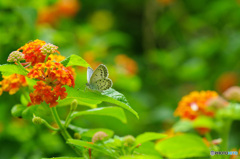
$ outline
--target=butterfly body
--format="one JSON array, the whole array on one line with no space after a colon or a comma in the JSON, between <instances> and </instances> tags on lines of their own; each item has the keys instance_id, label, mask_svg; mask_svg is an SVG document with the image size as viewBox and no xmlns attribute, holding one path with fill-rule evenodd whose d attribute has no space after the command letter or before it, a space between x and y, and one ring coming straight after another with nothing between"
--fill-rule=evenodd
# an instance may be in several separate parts
<instances>
[{"instance_id":1,"label":"butterfly body","mask_svg":"<svg viewBox=\"0 0 240 159\"><path fill-rule=\"evenodd\" d=\"M108 89L112 87L112 80L108 78L108 71L106 66L102 64L100 64L94 72L93 69L89 67L88 66L87 73L87 81L88 83L86 84L88 88L92 90L96 90L101 92Z\"/></svg>"}]
</instances>

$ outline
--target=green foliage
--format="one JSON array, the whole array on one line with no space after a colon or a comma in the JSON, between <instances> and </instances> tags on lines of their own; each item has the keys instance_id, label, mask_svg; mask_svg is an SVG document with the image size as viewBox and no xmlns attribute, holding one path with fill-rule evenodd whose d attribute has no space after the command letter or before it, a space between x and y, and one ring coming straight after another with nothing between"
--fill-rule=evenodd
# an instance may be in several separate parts
<instances>
[{"instance_id":1,"label":"green foliage","mask_svg":"<svg viewBox=\"0 0 240 159\"><path fill-rule=\"evenodd\" d=\"M158 152L154 149L154 144L150 142L147 142L143 141L143 148L141 144L138 149L137 147L136 149L135 145L126 145L124 141L127 136L123 137L114 136L113 138L109 138L108 140L104 141L99 141L95 143L89 143L85 141L69 139L68 143L73 145L80 149L84 152L84 148L86 149L91 148L92 150L92 155L98 157L102 156L101 153L106 155L108 156L107 158L126 158L130 157L138 159L150 157L154 159L161 159L161 157ZM156 134L151 134L155 136L155 140L157 138ZM147 136L146 134L142 136ZM158 138L160 138L159 135Z\"/></svg>"},{"instance_id":2,"label":"green foliage","mask_svg":"<svg viewBox=\"0 0 240 159\"><path fill-rule=\"evenodd\" d=\"M136 145L141 144L148 141L154 140L161 139L165 137L168 137L166 136L168 135L159 133L151 132L146 132L136 137Z\"/></svg>"},{"instance_id":3,"label":"green foliage","mask_svg":"<svg viewBox=\"0 0 240 159\"><path fill-rule=\"evenodd\" d=\"M29 88L32 92L33 90L33 86L36 85L37 80L26 77L26 80L29 86Z\"/></svg>"},{"instance_id":4,"label":"green foliage","mask_svg":"<svg viewBox=\"0 0 240 159\"><path fill-rule=\"evenodd\" d=\"M22 118L30 120L33 118L33 114L35 114L35 115L43 118L47 120L50 118L51 118L51 114L50 109L48 105L36 105L34 106L26 107L22 113Z\"/></svg>"},{"instance_id":5,"label":"green foliage","mask_svg":"<svg viewBox=\"0 0 240 159\"><path fill-rule=\"evenodd\" d=\"M41 158L44 159L86 159L83 157L54 157L52 158Z\"/></svg>"},{"instance_id":6,"label":"green foliage","mask_svg":"<svg viewBox=\"0 0 240 159\"><path fill-rule=\"evenodd\" d=\"M67 97L67 98L57 101L60 103L56 106L60 107L63 106L67 106L71 105L71 104L74 99L77 100L79 106L80 105L87 106L91 108L96 108L98 104L102 103L102 101L93 100L85 98L85 99L78 97Z\"/></svg>"},{"instance_id":7,"label":"green foliage","mask_svg":"<svg viewBox=\"0 0 240 159\"><path fill-rule=\"evenodd\" d=\"M21 93L20 100L21 104L25 106L27 106L30 100L29 96L28 95L26 100L26 98L23 93L22 95Z\"/></svg>"},{"instance_id":8,"label":"green foliage","mask_svg":"<svg viewBox=\"0 0 240 159\"><path fill-rule=\"evenodd\" d=\"M118 159L161 159L163 158L155 156L143 155L135 155L133 156L122 156Z\"/></svg>"},{"instance_id":9,"label":"green foliage","mask_svg":"<svg viewBox=\"0 0 240 159\"><path fill-rule=\"evenodd\" d=\"M199 117L195 120L193 122L193 126L194 128L203 127L205 128L214 129L215 125L215 124L212 118L204 116L201 116Z\"/></svg>"},{"instance_id":10,"label":"green foliage","mask_svg":"<svg viewBox=\"0 0 240 159\"><path fill-rule=\"evenodd\" d=\"M61 16L65 13L72 13L74 9L67 12L68 4L60 5L60 0L22 1L2 0L0 7L0 30L1 34L0 47L0 64L5 63L10 52L17 49L31 39L40 39L57 45L62 55L69 57L60 62L65 66L76 66L77 75L75 88L66 87L68 95L66 99L57 101L60 118L64 128L71 135L75 132L81 133L81 141L73 140L74 144L81 153L77 153L80 157L57 157L61 159L77 159L88 158L91 138L97 131L104 131L110 138L102 143L95 143L92 148L92 158L148 159L162 158L161 155L168 158L178 158L209 157L209 148L224 151L239 147L239 134L240 104L231 102L227 107L214 109L215 116L212 118L200 116L194 120L177 120L173 117L173 113L181 97L194 90L217 90L219 93L223 91L222 87L239 84L239 68L240 35L239 26L240 11L238 0L229 1L225 0L211 1L204 0L200 1L157 0L153 1L135 0L120 0L81 1L80 9L76 14ZM33 124L15 117L31 120L34 114L49 122L50 127L55 123L50 112L51 108L44 103L34 106L26 107L30 100L29 96L37 80L26 78L29 86L22 89L13 96L7 96L6 91L2 94L0 102L0 153L2 158L36 158L58 156L74 156L73 152L63 140L59 135L63 130L53 130L52 134L42 125L36 128ZM77 90L86 79L86 72L80 67L94 67L102 62L108 66L110 77L114 82L113 88L103 92L94 92L87 90ZM158 133L144 133L139 135L139 132L151 131L162 132L172 126L174 132L197 132L192 130L200 127L212 129L207 135L210 143L211 139L222 138L221 145L212 145L208 148L203 143L201 138L196 135L185 134L165 139L155 143L150 141L164 138L164 134ZM93 122L86 121L88 117L80 118L84 115L99 116L111 116L125 123L127 120L123 108L138 116L139 112L140 119L135 121L131 115L127 124L115 123L115 120L103 122L100 117ZM15 73L27 76L27 72L17 65L12 64L0 65L0 71L2 75L7 76ZM124 145L124 137L114 136L114 132L118 134L128 134L137 135L134 146ZM132 63L117 59L120 54L130 57L137 64L137 68L132 67ZM68 114L71 103L75 98L78 103L78 112ZM75 119L74 125L65 126L65 120L68 115ZM46 18L48 22L40 23L41 18ZM230 73L237 76L224 78ZM10 109L14 118L10 117ZM223 156L224 159L230 156Z\"/></svg>"},{"instance_id":11,"label":"green foliage","mask_svg":"<svg viewBox=\"0 0 240 159\"><path fill-rule=\"evenodd\" d=\"M1 71L2 75L7 76L11 75L17 73L15 74L27 75L27 71L22 69L20 66L12 64L3 64L5 65L0 65L0 73Z\"/></svg>"},{"instance_id":12,"label":"green foliage","mask_svg":"<svg viewBox=\"0 0 240 159\"><path fill-rule=\"evenodd\" d=\"M126 117L124 113L123 109L122 109L118 107L105 107L101 108L98 108L92 109L85 111L76 112L72 113L72 116L71 114L70 119L73 119L80 116L85 115L95 115L106 116L110 116L118 119L124 123L128 122L127 121Z\"/></svg>"},{"instance_id":13,"label":"green foliage","mask_svg":"<svg viewBox=\"0 0 240 159\"><path fill-rule=\"evenodd\" d=\"M86 98L88 100L92 100L98 102L106 102L114 104L123 108L126 109L132 113L138 118L140 118L139 117L136 111L135 111L131 108L124 95L118 92L113 89L112 88L101 93L99 92L86 91L82 90L78 90L73 88L70 88L66 87L68 95L66 99L70 99L68 98L80 100L84 102L86 102Z\"/></svg>"},{"instance_id":14,"label":"green foliage","mask_svg":"<svg viewBox=\"0 0 240 159\"><path fill-rule=\"evenodd\" d=\"M208 148L203 141L204 140L200 137L196 135L190 134L184 134L182 135L178 135L164 140L157 143L156 146L157 151L158 151L164 156L170 158L182 158L201 157L209 157L210 152Z\"/></svg>"},{"instance_id":15,"label":"green foliage","mask_svg":"<svg viewBox=\"0 0 240 159\"><path fill-rule=\"evenodd\" d=\"M89 129L83 128L76 126L70 124L69 126L69 130L70 129L80 134L81 134L82 137L91 138L92 138L95 133L100 131L104 132L110 137L112 137L114 133L113 131L109 129L99 128L93 129Z\"/></svg>"},{"instance_id":16,"label":"green foliage","mask_svg":"<svg viewBox=\"0 0 240 159\"><path fill-rule=\"evenodd\" d=\"M29 24L28 27L29 25L29 29L34 29L35 27L35 20L37 17L37 11L35 9L27 7L22 8L18 7L15 11L21 16L24 22L25 23Z\"/></svg>"},{"instance_id":17,"label":"green foliage","mask_svg":"<svg viewBox=\"0 0 240 159\"><path fill-rule=\"evenodd\" d=\"M162 158L158 151L155 149L155 143L153 142L148 141L150 142L146 142L142 144L141 143L141 147L140 145L139 147L135 149L136 154L142 154L146 155L155 156L159 158Z\"/></svg>"},{"instance_id":18,"label":"green foliage","mask_svg":"<svg viewBox=\"0 0 240 159\"><path fill-rule=\"evenodd\" d=\"M16 104L18 105L13 106L11 110L12 115L15 117L22 117L22 113L26 108L27 107L20 104Z\"/></svg>"},{"instance_id":19,"label":"green foliage","mask_svg":"<svg viewBox=\"0 0 240 159\"><path fill-rule=\"evenodd\" d=\"M218 117L222 119L229 119L229 118L233 120L240 120L240 104L238 103L230 103L228 106L222 109L217 112L217 117Z\"/></svg>"},{"instance_id":20,"label":"green foliage","mask_svg":"<svg viewBox=\"0 0 240 159\"><path fill-rule=\"evenodd\" d=\"M110 151L110 150L103 147L104 146L98 146L100 145L92 144L84 141L78 140L70 139L66 142L69 144L73 145L77 147L79 147L81 148L79 149L83 149L80 147L83 147L91 148L91 149L101 152L105 154L113 157L115 156L113 151Z\"/></svg>"},{"instance_id":21,"label":"green foliage","mask_svg":"<svg viewBox=\"0 0 240 159\"><path fill-rule=\"evenodd\" d=\"M90 66L85 60L80 57L81 56L75 55L74 54L70 56L65 59L66 60L61 61L61 62L65 67L72 66L77 66L88 67Z\"/></svg>"},{"instance_id":22,"label":"green foliage","mask_svg":"<svg viewBox=\"0 0 240 159\"><path fill-rule=\"evenodd\" d=\"M177 121L173 126L174 133L175 132L186 132L192 129L193 127L193 123L191 121L187 120L179 120L181 121Z\"/></svg>"}]
</instances>

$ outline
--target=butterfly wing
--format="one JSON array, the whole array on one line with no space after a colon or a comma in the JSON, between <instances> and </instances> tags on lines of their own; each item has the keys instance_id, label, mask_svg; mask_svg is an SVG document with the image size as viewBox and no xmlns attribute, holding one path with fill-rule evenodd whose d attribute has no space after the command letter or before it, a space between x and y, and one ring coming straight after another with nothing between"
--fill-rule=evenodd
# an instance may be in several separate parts
<instances>
[{"instance_id":1,"label":"butterfly wing","mask_svg":"<svg viewBox=\"0 0 240 159\"><path fill-rule=\"evenodd\" d=\"M98 80L94 83L93 84L94 89L95 89L99 91L103 91L108 89L112 87L113 84L111 79L107 78L103 78L105 79L100 79Z\"/></svg>"},{"instance_id":2,"label":"butterfly wing","mask_svg":"<svg viewBox=\"0 0 240 159\"><path fill-rule=\"evenodd\" d=\"M87 70L87 82L90 83L90 80L93 73L94 72L92 68L88 67Z\"/></svg>"},{"instance_id":3,"label":"butterfly wing","mask_svg":"<svg viewBox=\"0 0 240 159\"><path fill-rule=\"evenodd\" d=\"M108 77L108 71L106 66L102 64L100 64L97 68L92 74L90 78L90 84L94 83L99 80L102 79L104 79Z\"/></svg>"}]
</instances>

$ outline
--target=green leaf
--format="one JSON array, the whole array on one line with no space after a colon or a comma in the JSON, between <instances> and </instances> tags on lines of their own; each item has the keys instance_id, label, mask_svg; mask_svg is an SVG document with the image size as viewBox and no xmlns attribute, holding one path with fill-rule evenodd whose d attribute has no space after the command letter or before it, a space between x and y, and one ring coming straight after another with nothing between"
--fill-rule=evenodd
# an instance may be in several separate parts
<instances>
[{"instance_id":1,"label":"green leaf","mask_svg":"<svg viewBox=\"0 0 240 159\"><path fill-rule=\"evenodd\" d=\"M240 104L238 103L232 103L231 102L230 107L232 110L233 115L232 113L232 119L236 120L240 120Z\"/></svg>"},{"instance_id":2,"label":"green leaf","mask_svg":"<svg viewBox=\"0 0 240 159\"><path fill-rule=\"evenodd\" d=\"M194 120L193 123L193 127L196 128L201 128L202 127L211 129L215 127L215 125L212 119L212 118L204 116L200 116Z\"/></svg>"},{"instance_id":3,"label":"green leaf","mask_svg":"<svg viewBox=\"0 0 240 159\"><path fill-rule=\"evenodd\" d=\"M178 135L164 140L157 143L155 147L163 156L170 158L182 158L201 157L209 157L210 152L208 148L203 141L201 137L191 134L184 134L182 135Z\"/></svg>"},{"instance_id":4,"label":"green leaf","mask_svg":"<svg viewBox=\"0 0 240 159\"><path fill-rule=\"evenodd\" d=\"M132 156L133 155L129 156L122 156L118 159L162 159L162 158L158 156L154 156L150 155L152 156L148 155L136 155Z\"/></svg>"},{"instance_id":5,"label":"green leaf","mask_svg":"<svg viewBox=\"0 0 240 159\"><path fill-rule=\"evenodd\" d=\"M70 124L68 127L69 128L74 131L79 133L84 137L86 137L90 138L97 132L102 131L106 133L109 137L112 137L114 133L112 130L103 128L91 129L87 129L76 126Z\"/></svg>"},{"instance_id":6,"label":"green leaf","mask_svg":"<svg viewBox=\"0 0 240 159\"><path fill-rule=\"evenodd\" d=\"M173 125L173 128L174 132L186 132L192 129L193 129L193 123L191 121L187 120L181 120L177 122Z\"/></svg>"},{"instance_id":7,"label":"green leaf","mask_svg":"<svg viewBox=\"0 0 240 159\"><path fill-rule=\"evenodd\" d=\"M20 104L15 105L13 108L12 106L11 112L12 116L17 117L21 117L22 115L22 113L27 107Z\"/></svg>"},{"instance_id":8,"label":"green leaf","mask_svg":"<svg viewBox=\"0 0 240 159\"><path fill-rule=\"evenodd\" d=\"M83 157L54 157L52 158L41 158L44 159L86 159Z\"/></svg>"},{"instance_id":9,"label":"green leaf","mask_svg":"<svg viewBox=\"0 0 240 159\"><path fill-rule=\"evenodd\" d=\"M217 117L220 118L227 119L240 120L240 104L238 103L230 103L228 106L222 109L219 109L217 113Z\"/></svg>"},{"instance_id":10,"label":"green leaf","mask_svg":"<svg viewBox=\"0 0 240 159\"><path fill-rule=\"evenodd\" d=\"M136 111L135 111L131 108L124 95L118 92L113 89L112 88L101 93L100 92L96 92L80 90L75 89L70 87L66 87L67 93L68 93L68 97L66 99L70 98L73 99L73 98L76 99L83 100L83 101L87 99L91 100L95 100L98 101L111 103L121 107L125 109L126 109L132 113L138 118L140 118L139 117Z\"/></svg>"},{"instance_id":11,"label":"green leaf","mask_svg":"<svg viewBox=\"0 0 240 159\"><path fill-rule=\"evenodd\" d=\"M126 104L126 105L130 105L129 104L125 96L122 94L111 88L107 90L106 90L103 92L101 94L112 98L116 100Z\"/></svg>"},{"instance_id":12,"label":"green leaf","mask_svg":"<svg viewBox=\"0 0 240 159\"><path fill-rule=\"evenodd\" d=\"M27 106L29 102L24 95L25 94L21 94L20 99L22 105ZM30 97L28 96L29 101L30 99Z\"/></svg>"},{"instance_id":13,"label":"green leaf","mask_svg":"<svg viewBox=\"0 0 240 159\"><path fill-rule=\"evenodd\" d=\"M146 142L140 145L139 147L134 149L134 150L137 154L150 155L159 156L159 158L161 158L160 153L159 155L158 151L155 150L155 143L149 141L147 142Z\"/></svg>"},{"instance_id":14,"label":"green leaf","mask_svg":"<svg viewBox=\"0 0 240 159\"><path fill-rule=\"evenodd\" d=\"M26 108L22 113L22 117L25 119L31 120L33 118L33 114L34 114L38 111L36 111L39 106L40 105L34 105L36 106L31 106Z\"/></svg>"},{"instance_id":15,"label":"green leaf","mask_svg":"<svg viewBox=\"0 0 240 159\"><path fill-rule=\"evenodd\" d=\"M95 115L106 116L110 116L118 119L124 123L128 122L127 121L125 114L123 110L124 109L122 109L118 107L103 107L101 108L97 108L84 111L76 112L73 113L70 118L73 118L71 119L84 115Z\"/></svg>"},{"instance_id":16,"label":"green leaf","mask_svg":"<svg viewBox=\"0 0 240 159\"><path fill-rule=\"evenodd\" d=\"M80 147L85 147L90 148L94 150L98 151L110 156L114 156L114 153L111 151L107 149L102 146L100 146L96 144L92 144L81 140L69 139L68 139L67 143L73 145L77 147L79 146Z\"/></svg>"},{"instance_id":17,"label":"green leaf","mask_svg":"<svg viewBox=\"0 0 240 159\"><path fill-rule=\"evenodd\" d=\"M149 141L154 140L160 139L168 136L165 134L158 133L152 132L146 132L142 134L140 134L140 135L136 137L136 145Z\"/></svg>"},{"instance_id":18,"label":"green leaf","mask_svg":"<svg viewBox=\"0 0 240 159\"><path fill-rule=\"evenodd\" d=\"M66 60L61 61L61 65L62 63L65 67L72 66L76 66L89 67L87 66L91 67L90 66L85 60L80 57L81 56L75 55L74 54L70 56L65 59Z\"/></svg>"},{"instance_id":19,"label":"green leaf","mask_svg":"<svg viewBox=\"0 0 240 159\"><path fill-rule=\"evenodd\" d=\"M17 73L15 74L27 75L27 71L23 70L20 66L12 64L3 64L5 65L0 65L0 72L1 72L3 76L7 76Z\"/></svg>"},{"instance_id":20,"label":"green leaf","mask_svg":"<svg viewBox=\"0 0 240 159\"><path fill-rule=\"evenodd\" d=\"M107 137L112 137L114 133L112 130L108 129L100 128L96 128L98 129L90 129L87 131L83 133L82 134L83 137L87 137L92 138L95 133L100 131L104 132L109 136Z\"/></svg>"},{"instance_id":21,"label":"green leaf","mask_svg":"<svg viewBox=\"0 0 240 159\"><path fill-rule=\"evenodd\" d=\"M26 77L26 80L29 86L29 88L32 92L34 90L33 86L36 85L36 84L38 80L33 79Z\"/></svg>"},{"instance_id":22,"label":"green leaf","mask_svg":"<svg viewBox=\"0 0 240 159\"><path fill-rule=\"evenodd\" d=\"M67 106L71 105L71 104L74 99L77 100L78 104L78 105L82 105L87 106L91 108L96 108L98 103L99 104L102 102L100 101L87 99L79 98L74 98L68 97L62 100L59 100L58 103L60 103L56 106L60 107L63 106Z\"/></svg>"},{"instance_id":23,"label":"green leaf","mask_svg":"<svg viewBox=\"0 0 240 159\"><path fill-rule=\"evenodd\" d=\"M46 120L48 120L52 118L49 106L46 104L42 104L40 105L34 105L26 108L22 113L22 117L25 119L32 120L33 116L34 113L35 115L45 119Z\"/></svg>"}]
</instances>

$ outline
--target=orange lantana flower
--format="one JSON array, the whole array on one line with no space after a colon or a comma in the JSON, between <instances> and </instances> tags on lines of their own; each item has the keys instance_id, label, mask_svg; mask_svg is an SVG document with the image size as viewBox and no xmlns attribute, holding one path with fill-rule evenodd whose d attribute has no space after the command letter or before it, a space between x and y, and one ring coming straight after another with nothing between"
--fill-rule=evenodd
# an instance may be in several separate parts
<instances>
[{"instance_id":1,"label":"orange lantana flower","mask_svg":"<svg viewBox=\"0 0 240 159\"><path fill-rule=\"evenodd\" d=\"M116 56L115 61L117 64L117 68L118 68L120 72L126 73L128 75L135 75L137 73L138 69L137 63L134 60L123 54L119 54L121 55Z\"/></svg>"},{"instance_id":2,"label":"orange lantana flower","mask_svg":"<svg viewBox=\"0 0 240 159\"><path fill-rule=\"evenodd\" d=\"M179 116L182 118L193 120L199 116L200 115L213 116L214 114L215 113L207 109L207 104L208 100L218 97L218 94L214 91L203 91L199 92L195 91L193 92L192 92L188 95L184 96L179 103L177 108L174 113L175 116Z\"/></svg>"},{"instance_id":3,"label":"orange lantana flower","mask_svg":"<svg viewBox=\"0 0 240 159\"><path fill-rule=\"evenodd\" d=\"M62 99L66 98L67 95L66 90L63 86L63 85L67 85L70 87L74 87L75 83L74 82L74 78L72 72L65 67L60 63L56 63L51 61L47 61L46 63L39 63L34 66L32 70L28 73L28 77L41 80L36 83L38 84L34 86L34 92L30 94L31 103L28 104L31 105L36 105L41 103L44 101L52 107L56 106L59 103L55 102L59 99L58 98Z\"/></svg>"},{"instance_id":4,"label":"orange lantana flower","mask_svg":"<svg viewBox=\"0 0 240 159\"><path fill-rule=\"evenodd\" d=\"M60 62L64 60L65 58L65 56L54 54L50 54L49 57L50 60L54 62ZM67 67L66 67L71 73L75 79L76 76L76 73L74 68L70 66L69 66Z\"/></svg>"},{"instance_id":5,"label":"orange lantana flower","mask_svg":"<svg viewBox=\"0 0 240 159\"><path fill-rule=\"evenodd\" d=\"M50 54L49 57L50 60L54 62L60 62L64 60L65 58L66 57L61 55L55 54Z\"/></svg>"},{"instance_id":6,"label":"orange lantana flower","mask_svg":"<svg viewBox=\"0 0 240 159\"><path fill-rule=\"evenodd\" d=\"M33 93L30 93L30 95L31 103L29 103L29 107L31 105L36 105L40 104L44 101L48 104L50 104L50 107L53 107L57 105L59 103L57 102L56 102L60 96L60 99L62 99L66 98L67 94L66 92L66 88L65 88L61 86L63 85L59 84L54 87L48 85L42 81L38 81L36 86L35 84L33 88L35 89Z\"/></svg>"},{"instance_id":7,"label":"orange lantana flower","mask_svg":"<svg viewBox=\"0 0 240 159\"><path fill-rule=\"evenodd\" d=\"M77 12L78 12L80 8L80 4L78 0L56 0L58 1L54 4L50 6L44 7L46 8L41 8L38 12L37 22L38 24L42 24L46 23L54 25L55 24L63 17L71 17L75 16Z\"/></svg>"},{"instance_id":8,"label":"orange lantana flower","mask_svg":"<svg viewBox=\"0 0 240 159\"><path fill-rule=\"evenodd\" d=\"M1 81L0 82L0 95L1 95L3 91L9 92L10 95L15 94L20 88L28 85L26 80L24 76L22 75L17 74L13 74L9 76L3 76L3 80Z\"/></svg>"},{"instance_id":9,"label":"orange lantana flower","mask_svg":"<svg viewBox=\"0 0 240 159\"><path fill-rule=\"evenodd\" d=\"M223 73L217 80L216 83L216 87L218 91L222 93L228 89L229 88L238 84L239 78L236 72L225 72L227 73Z\"/></svg>"},{"instance_id":10,"label":"orange lantana flower","mask_svg":"<svg viewBox=\"0 0 240 159\"><path fill-rule=\"evenodd\" d=\"M45 65L45 63L39 63L34 66L32 70L28 73L28 77L38 79L43 81L49 85L51 86L55 86L59 84L63 85L67 85L70 87L74 86L75 85L73 76L71 72L72 71L70 71L60 63L55 63L51 61L47 61Z\"/></svg>"},{"instance_id":11,"label":"orange lantana flower","mask_svg":"<svg viewBox=\"0 0 240 159\"><path fill-rule=\"evenodd\" d=\"M37 63L45 62L44 61L46 57L46 54L43 54L41 51L41 47L46 44L46 42L41 40L38 40L38 39L31 42L30 42L19 48L17 51L22 51L22 52L25 56L26 63L27 62L31 62L32 67L33 66Z\"/></svg>"}]
</instances>

